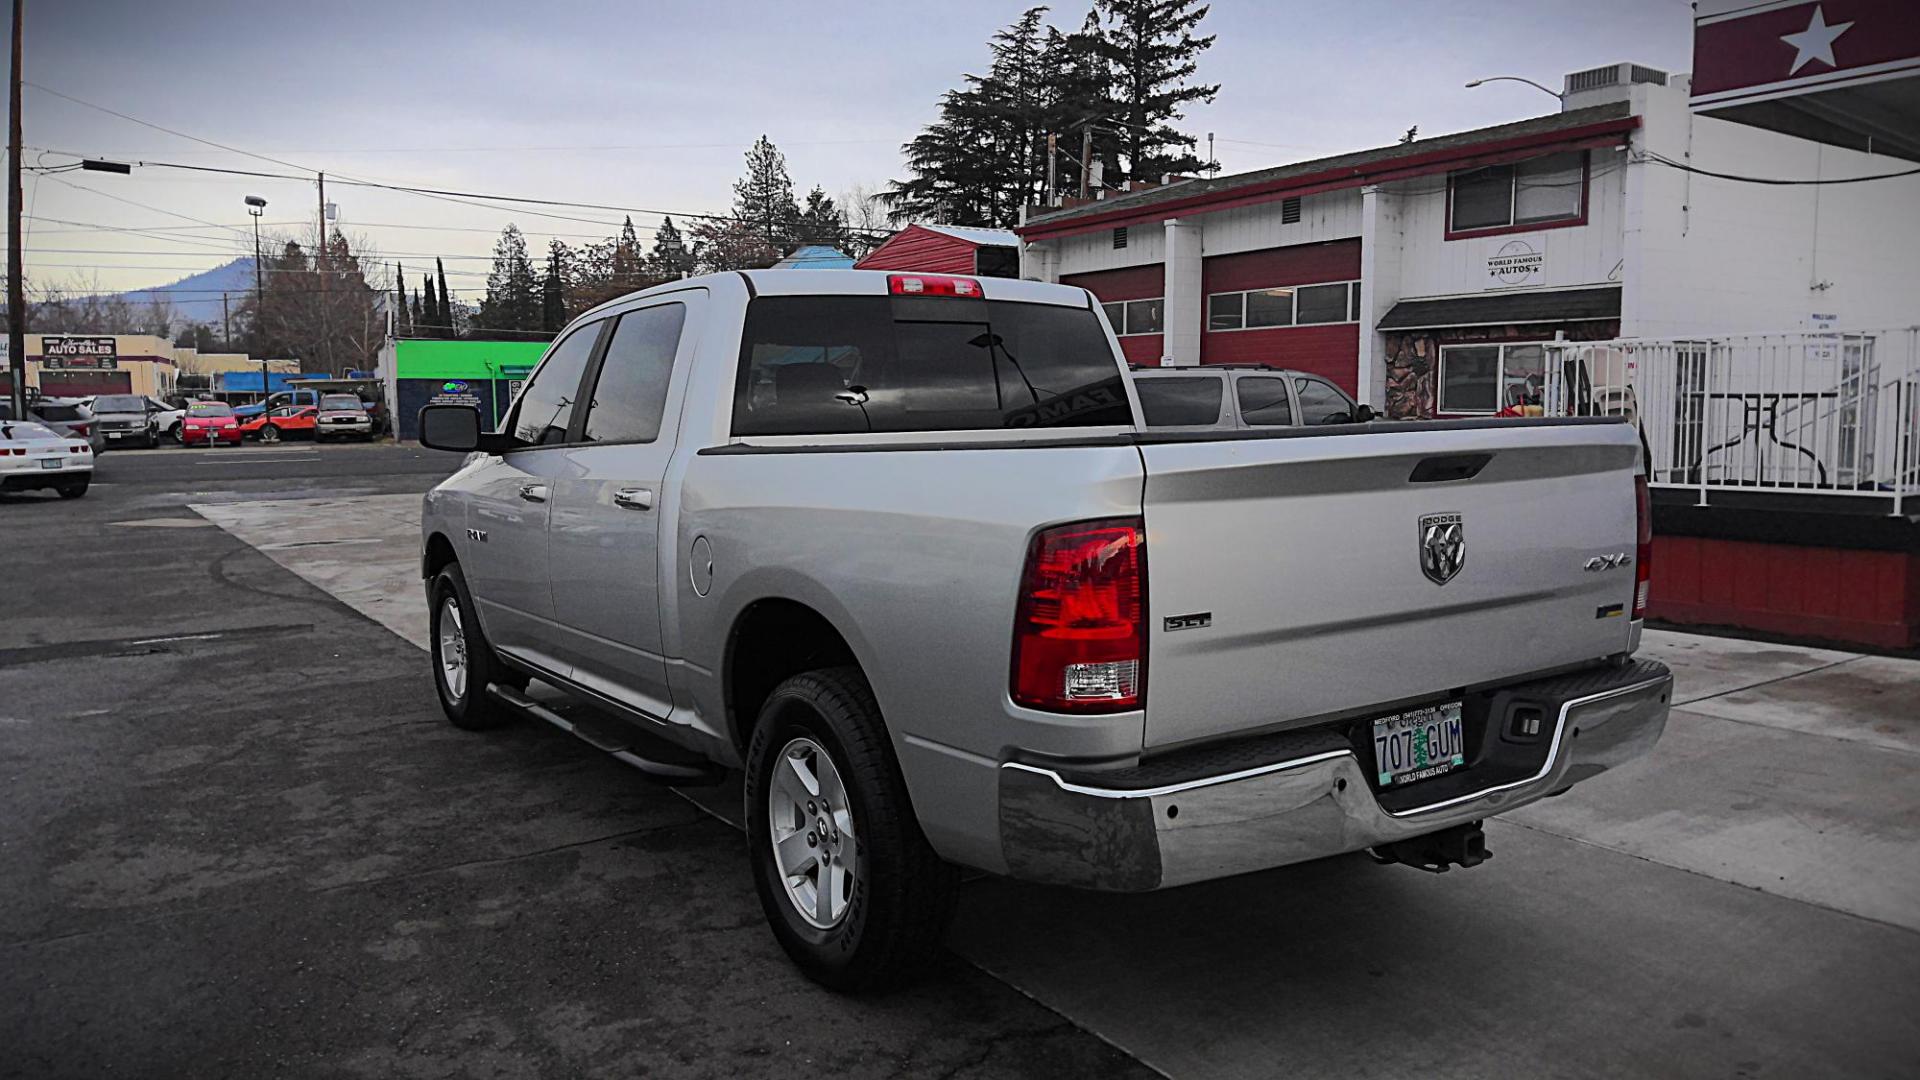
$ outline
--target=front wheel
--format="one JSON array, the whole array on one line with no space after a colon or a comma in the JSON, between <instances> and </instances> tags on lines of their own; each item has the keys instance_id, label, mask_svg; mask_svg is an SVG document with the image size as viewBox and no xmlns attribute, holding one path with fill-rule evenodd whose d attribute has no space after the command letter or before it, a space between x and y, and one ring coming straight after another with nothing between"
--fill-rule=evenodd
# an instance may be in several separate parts
<instances>
[{"instance_id":1,"label":"front wheel","mask_svg":"<svg viewBox=\"0 0 1920 1080\"><path fill-rule=\"evenodd\" d=\"M938 948L954 908L959 874L932 850L918 824L873 694L858 669L847 667L808 672L788 679L772 692L762 709L747 753L746 814L750 863L763 909L778 942L808 977L832 989L857 993L899 985L921 970Z\"/></svg>"},{"instance_id":2,"label":"front wheel","mask_svg":"<svg viewBox=\"0 0 1920 1080\"><path fill-rule=\"evenodd\" d=\"M185 446L184 425L176 423L169 428L168 435L176 446Z\"/></svg>"},{"instance_id":3,"label":"front wheel","mask_svg":"<svg viewBox=\"0 0 1920 1080\"><path fill-rule=\"evenodd\" d=\"M445 715L456 726L470 730L483 730L500 726L512 720L513 713L487 693L488 684L502 680L500 666L482 631L463 575L457 563L444 567L434 578L429 592L430 610L430 653L438 696Z\"/></svg>"}]
</instances>

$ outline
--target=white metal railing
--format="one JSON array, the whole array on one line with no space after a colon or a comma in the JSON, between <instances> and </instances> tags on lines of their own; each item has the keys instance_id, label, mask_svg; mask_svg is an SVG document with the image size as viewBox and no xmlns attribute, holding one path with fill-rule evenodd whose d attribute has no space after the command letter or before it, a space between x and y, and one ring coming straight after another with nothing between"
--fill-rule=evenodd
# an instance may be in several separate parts
<instances>
[{"instance_id":1,"label":"white metal railing","mask_svg":"<svg viewBox=\"0 0 1920 1080\"><path fill-rule=\"evenodd\" d=\"M1642 431L1651 461L1651 482L1657 486L1698 490L1702 506L1715 490L1775 490L1890 499L1897 515L1906 497L1920 494L1920 326L1896 329L1548 343L1542 405L1548 415L1629 415Z\"/></svg>"}]
</instances>

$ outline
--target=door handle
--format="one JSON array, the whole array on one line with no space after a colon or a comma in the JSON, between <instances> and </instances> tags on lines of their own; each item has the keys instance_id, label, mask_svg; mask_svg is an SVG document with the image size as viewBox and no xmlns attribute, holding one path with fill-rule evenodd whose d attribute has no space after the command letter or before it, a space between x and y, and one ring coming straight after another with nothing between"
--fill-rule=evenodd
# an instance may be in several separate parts
<instances>
[{"instance_id":1,"label":"door handle","mask_svg":"<svg viewBox=\"0 0 1920 1080\"><path fill-rule=\"evenodd\" d=\"M528 484L520 487L518 492L521 499L528 502L545 503L548 498L548 486L543 484Z\"/></svg>"},{"instance_id":2,"label":"door handle","mask_svg":"<svg viewBox=\"0 0 1920 1080\"><path fill-rule=\"evenodd\" d=\"M613 499L615 504L625 509L641 511L650 510L653 505L653 491L645 488L631 487L618 489L614 492Z\"/></svg>"}]
</instances>

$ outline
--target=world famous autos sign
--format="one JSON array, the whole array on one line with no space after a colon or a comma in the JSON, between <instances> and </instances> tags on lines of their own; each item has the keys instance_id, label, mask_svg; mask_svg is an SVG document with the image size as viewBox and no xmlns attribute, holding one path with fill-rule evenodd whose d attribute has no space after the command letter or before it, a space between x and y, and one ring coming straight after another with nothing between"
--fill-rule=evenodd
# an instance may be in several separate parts
<instances>
[{"instance_id":1,"label":"world famous autos sign","mask_svg":"<svg viewBox=\"0 0 1920 1080\"><path fill-rule=\"evenodd\" d=\"M107 370L117 368L117 342L113 336L66 336L44 335L42 339L41 364L47 369Z\"/></svg>"}]
</instances>

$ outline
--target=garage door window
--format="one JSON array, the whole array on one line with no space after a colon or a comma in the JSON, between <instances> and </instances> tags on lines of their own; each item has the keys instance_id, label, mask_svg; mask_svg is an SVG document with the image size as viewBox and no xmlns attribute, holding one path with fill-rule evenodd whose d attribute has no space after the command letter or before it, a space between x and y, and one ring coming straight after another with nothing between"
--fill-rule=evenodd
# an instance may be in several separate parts
<instances>
[{"instance_id":1,"label":"garage door window","mask_svg":"<svg viewBox=\"0 0 1920 1080\"><path fill-rule=\"evenodd\" d=\"M1102 307L1117 336L1124 336L1161 333L1163 328L1163 314L1164 304L1161 298L1103 303Z\"/></svg>"}]
</instances>

